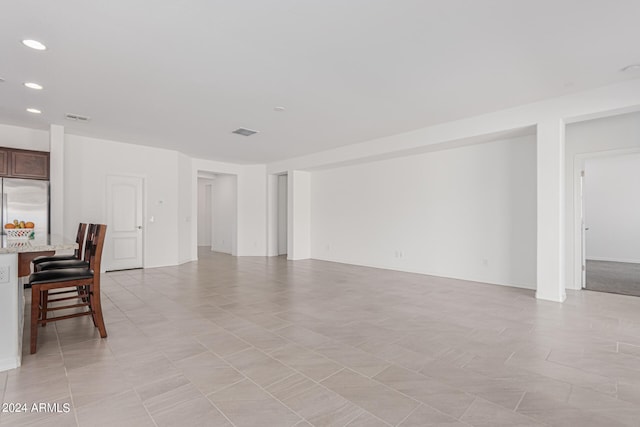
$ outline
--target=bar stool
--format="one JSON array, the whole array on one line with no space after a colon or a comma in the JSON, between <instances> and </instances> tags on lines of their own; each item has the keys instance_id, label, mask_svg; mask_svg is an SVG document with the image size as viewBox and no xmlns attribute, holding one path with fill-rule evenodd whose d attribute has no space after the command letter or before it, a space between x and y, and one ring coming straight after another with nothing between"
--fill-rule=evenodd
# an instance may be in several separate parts
<instances>
[{"instance_id":1,"label":"bar stool","mask_svg":"<svg viewBox=\"0 0 640 427\"><path fill-rule=\"evenodd\" d=\"M30 353L36 353L37 343L38 325L45 326L47 322L62 320L81 316L90 315L102 338L108 337L102 313L100 293L100 272L101 260L107 226L102 224L93 224L88 227L87 245L89 249L89 268L82 267L55 269L32 273L28 279L32 289ZM65 309L79 308L86 306L86 310L76 313L49 318L47 312ZM75 304L51 307L50 303L70 300L78 300ZM77 295L49 299L50 296L54 296L75 293ZM48 293L53 290L60 290L55 292Z\"/></svg>"},{"instance_id":2,"label":"bar stool","mask_svg":"<svg viewBox=\"0 0 640 427\"><path fill-rule=\"evenodd\" d=\"M49 256L36 258L33 262L33 271L37 272L54 269L69 268L88 268L91 248L87 243L91 233L91 227L95 224L89 224L81 223L78 232L76 241L78 245L78 248L73 255Z\"/></svg>"},{"instance_id":3,"label":"bar stool","mask_svg":"<svg viewBox=\"0 0 640 427\"><path fill-rule=\"evenodd\" d=\"M88 225L85 223L80 223L78 227L76 242L78 244L78 248L74 252L74 254L70 255L64 255L42 256L34 258L32 262L34 267L33 272L41 271L43 269L41 264L46 263L59 261L66 260L82 260L83 248L84 248Z\"/></svg>"}]
</instances>

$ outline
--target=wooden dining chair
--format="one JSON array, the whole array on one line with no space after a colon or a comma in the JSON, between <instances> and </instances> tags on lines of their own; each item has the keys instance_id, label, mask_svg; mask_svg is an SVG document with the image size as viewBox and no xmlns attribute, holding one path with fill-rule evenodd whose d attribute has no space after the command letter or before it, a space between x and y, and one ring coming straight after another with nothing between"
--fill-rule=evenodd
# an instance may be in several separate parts
<instances>
[{"instance_id":1,"label":"wooden dining chair","mask_svg":"<svg viewBox=\"0 0 640 427\"><path fill-rule=\"evenodd\" d=\"M93 224L88 227L89 236L87 240L89 263L88 268L79 267L73 268L55 269L36 272L30 275L29 280L32 290L30 351L33 355L36 351L37 345L38 325L44 326L49 322L57 321L82 316L92 316L94 326L98 328L101 338L108 337L102 313L100 289L100 274L101 260L107 226L102 224ZM76 309L85 308L79 312L53 317L48 316L49 312L66 309ZM50 304L59 302L68 300L72 304L51 306ZM69 296L63 295L76 294Z\"/></svg>"},{"instance_id":2,"label":"wooden dining chair","mask_svg":"<svg viewBox=\"0 0 640 427\"><path fill-rule=\"evenodd\" d=\"M42 256L34 258L32 262L34 267L33 271L35 272L43 270L43 266L47 263L68 260L82 260L86 240L88 224L86 223L80 223L77 230L76 242L79 247L75 249L74 254L66 255L62 255Z\"/></svg>"},{"instance_id":3,"label":"wooden dining chair","mask_svg":"<svg viewBox=\"0 0 640 427\"><path fill-rule=\"evenodd\" d=\"M89 266L90 253L91 247L87 244L91 234L90 232L91 228L94 224L81 224L82 228L82 231L79 230L77 239L78 247L75 251L74 255L41 257L34 259L34 272L44 271L46 270L68 268L88 268Z\"/></svg>"}]
</instances>

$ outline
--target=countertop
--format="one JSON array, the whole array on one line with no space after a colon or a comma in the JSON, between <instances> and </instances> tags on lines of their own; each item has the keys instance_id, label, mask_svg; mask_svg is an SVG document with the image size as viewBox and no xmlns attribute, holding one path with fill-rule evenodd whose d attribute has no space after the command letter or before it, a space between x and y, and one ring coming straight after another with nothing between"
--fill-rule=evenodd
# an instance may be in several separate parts
<instances>
[{"instance_id":1,"label":"countertop","mask_svg":"<svg viewBox=\"0 0 640 427\"><path fill-rule=\"evenodd\" d=\"M36 233L35 238L30 240L28 239L8 239L6 235L1 236L0 254L36 252L52 251L67 250L73 250L77 248L77 243L74 241L70 241L59 235L45 235Z\"/></svg>"}]
</instances>

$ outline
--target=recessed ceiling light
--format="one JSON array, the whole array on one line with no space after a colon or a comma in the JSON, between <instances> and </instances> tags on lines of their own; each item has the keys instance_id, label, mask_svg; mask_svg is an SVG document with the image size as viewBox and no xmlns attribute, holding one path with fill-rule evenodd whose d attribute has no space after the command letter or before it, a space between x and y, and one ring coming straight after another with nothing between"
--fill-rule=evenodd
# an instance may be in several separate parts
<instances>
[{"instance_id":1,"label":"recessed ceiling light","mask_svg":"<svg viewBox=\"0 0 640 427\"><path fill-rule=\"evenodd\" d=\"M631 71L636 71L640 70L640 64L632 64L622 68L620 71L624 72Z\"/></svg>"},{"instance_id":2,"label":"recessed ceiling light","mask_svg":"<svg viewBox=\"0 0 640 427\"><path fill-rule=\"evenodd\" d=\"M36 40L28 39L22 40L22 42L25 46L26 46L36 50L46 50L47 48L44 44Z\"/></svg>"},{"instance_id":3,"label":"recessed ceiling light","mask_svg":"<svg viewBox=\"0 0 640 427\"><path fill-rule=\"evenodd\" d=\"M24 85L25 87L36 90L42 90L43 88L43 86L39 84L32 82L28 82L24 83Z\"/></svg>"},{"instance_id":4,"label":"recessed ceiling light","mask_svg":"<svg viewBox=\"0 0 640 427\"><path fill-rule=\"evenodd\" d=\"M274 111L281 112L285 111L286 109L285 107L281 106L276 106L275 108L274 106Z\"/></svg>"},{"instance_id":5,"label":"recessed ceiling light","mask_svg":"<svg viewBox=\"0 0 640 427\"><path fill-rule=\"evenodd\" d=\"M27 108L26 111L34 114L41 114L41 110L40 110L33 108Z\"/></svg>"}]
</instances>

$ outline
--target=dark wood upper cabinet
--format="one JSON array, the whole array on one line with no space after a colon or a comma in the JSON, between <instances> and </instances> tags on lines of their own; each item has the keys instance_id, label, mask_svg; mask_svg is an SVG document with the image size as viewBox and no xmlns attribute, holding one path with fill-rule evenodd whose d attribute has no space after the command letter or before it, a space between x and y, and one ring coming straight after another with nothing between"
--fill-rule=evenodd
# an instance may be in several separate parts
<instances>
[{"instance_id":1,"label":"dark wood upper cabinet","mask_svg":"<svg viewBox=\"0 0 640 427\"><path fill-rule=\"evenodd\" d=\"M49 179L49 152L23 150L8 148L0 148L0 176L6 177L47 180Z\"/></svg>"},{"instance_id":2,"label":"dark wood upper cabinet","mask_svg":"<svg viewBox=\"0 0 640 427\"><path fill-rule=\"evenodd\" d=\"M0 176L7 176L9 173L9 160L10 156L8 150L0 148Z\"/></svg>"}]
</instances>

